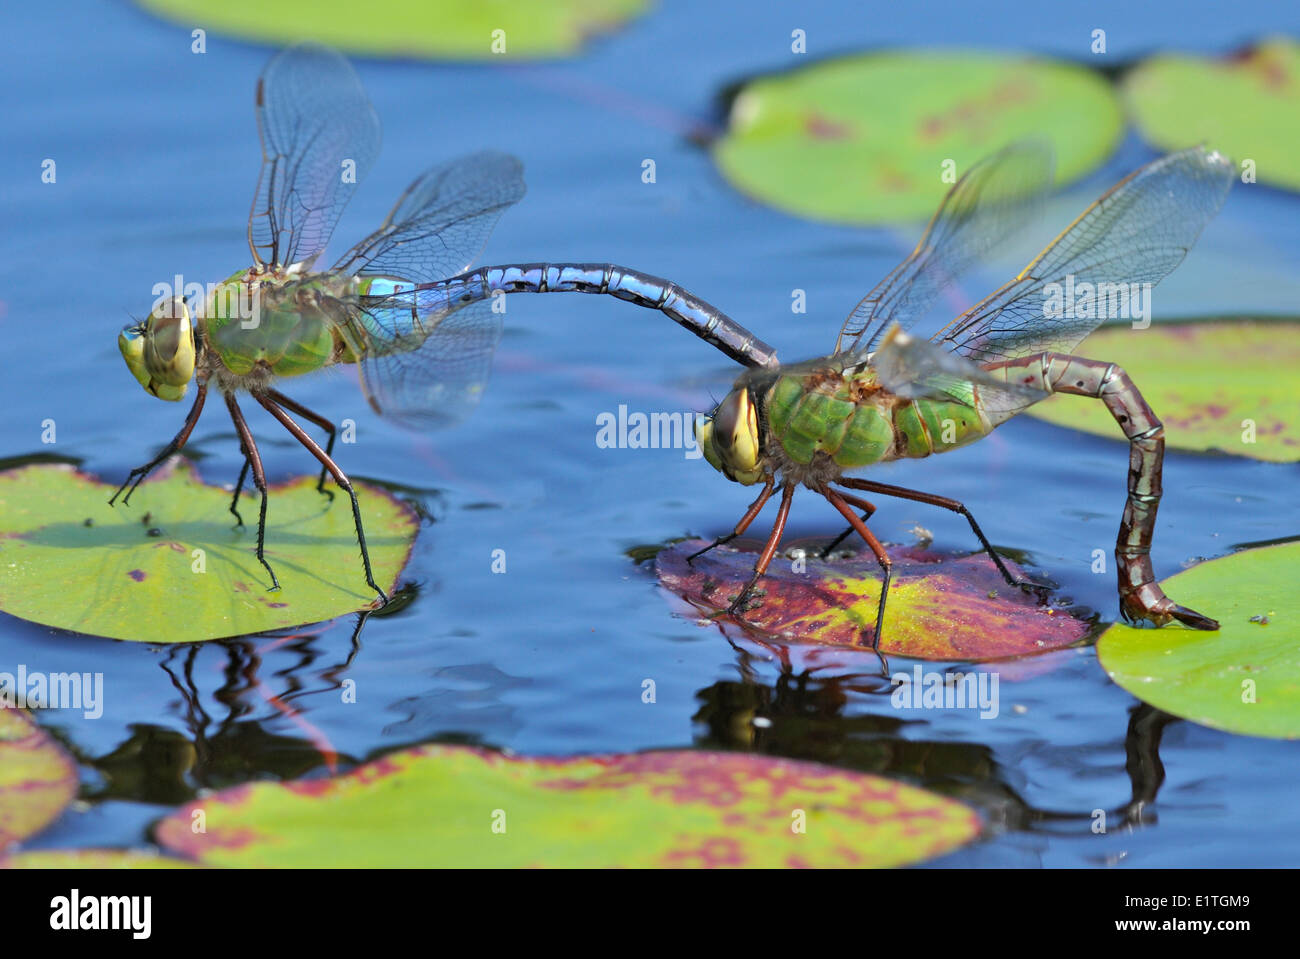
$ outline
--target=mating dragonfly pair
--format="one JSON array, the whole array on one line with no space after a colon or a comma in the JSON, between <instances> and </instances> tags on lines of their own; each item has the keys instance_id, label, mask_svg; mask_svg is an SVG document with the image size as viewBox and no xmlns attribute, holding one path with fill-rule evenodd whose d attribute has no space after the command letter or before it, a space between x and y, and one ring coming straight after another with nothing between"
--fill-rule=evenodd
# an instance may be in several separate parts
<instances>
[{"instance_id":1,"label":"mating dragonfly pair","mask_svg":"<svg viewBox=\"0 0 1300 959\"><path fill-rule=\"evenodd\" d=\"M372 571L355 490L333 458L333 423L276 390L275 380L345 363L357 365L362 390L377 414L419 430L453 422L470 411L483 390L502 326L491 299L499 293L573 292L609 295L662 312L749 369L696 432L706 459L730 479L763 489L739 523L708 548L741 536L780 486L778 516L750 580L728 609L742 614L777 550L796 488L802 484L825 497L872 549L884 574L873 646L880 646L890 575L890 557L864 523L876 507L855 493L866 491L933 504L961 513L1008 582L1020 587L965 506L942 497L843 475L874 463L941 452L971 442L1054 391L1102 398L1131 442L1129 494L1117 545L1121 613L1128 619L1217 629L1216 621L1172 602L1155 583L1149 553L1161 487L1162 426L1122 368L1068 355L1105 317L1043 314L1047 286L1055 282L1156 283L1176 267L1225 198L1234 172L1225 158L1199 148L1173 154L1139 169L1093 204L1021 273L927 342L902 331L927 311L944 288L1012 230L1052 185L1051 150L1034 144L1016 144L972 167L950 190L915 250L851 313L830 356L795 365L779 365L774 350L719 310L668 281L613 264L527 264L468 269L502 212L524 195L521 166L513 157L484 151L432 168L414 181L381 226L326 272L313 269L343 209L379 150L379 121L355 74L342 56L306 44L274 56L258 81L255 100L264 159L247 231L253 266L227 279L194 308L181 296L158 302L145 320L124 329L118 341L127 365L146 391L176 402L195 384L194 403L180 431L155 458L133 470L109 502L128 499L148 473L185 444L200 416L210 384L222 394L240 439L244 462L230 508L239 523L238 500L249 471L261 496L256 553L276 589L279 582L265 556L267 487L258 449L236 399L245 392L274 417L323 465L318 488L324 494L327 475L349 495L366 583L386 602ZM321 427L328 437L323 449L290 414Z\"/></svg>"}]
</instances>

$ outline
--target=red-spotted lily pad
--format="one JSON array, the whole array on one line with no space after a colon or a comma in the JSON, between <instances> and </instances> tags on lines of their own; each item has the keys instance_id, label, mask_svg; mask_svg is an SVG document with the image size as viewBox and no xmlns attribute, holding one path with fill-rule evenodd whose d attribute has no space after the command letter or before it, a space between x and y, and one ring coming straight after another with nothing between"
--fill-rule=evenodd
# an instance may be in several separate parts
<instances>
[{"instance_id":1,"label":"red-spotted lily pad","mask_svg":"<svg viewBox=\"0 0 1300 959\"><path fill-rule=\"evenodd\" d=\"M1058 649L1082 640L1090 626L1063 611L1042 604L1035 596L1009 586L985 554L955 558L913 547L888 549L894 567L886 612L887 624L880 652L930 660L986 661ZM811 552L800 562L777 558L759 585L765 591L760 604L741 616L747 627L788 643L869 648L874 636L881 580L880 568L871 554L823 562ZM688 564L685 559L707 543L688 539L658 553L656 568L662 584L694 606L712 611L725 609L752 575L755 553L719 547ZM1014 576L1026 578L1013 562L1005 561Z\"/></svg>"},{"instance_id":2,"label":"red-spotted lily pad","mask_svg":"<svg viewBox=\"0 0 1300 959\"><path fill-rule=\"evenodd\" d=\"M610 31L649 8L648 0L464 0L370 0L361 8L351 0L138 0L143 7L188 29L198 26L276 45L313 40L353 53L461 60L512 60L556 57L577 53L589 37Z\"/></svg>"},{"instance_id":3,"label":"red-spotted lily pad","mask_svg":"<svg viewBox=\"0 0 1300 959\"><path fill-rule=\"evenodd\" d=\"M1196 566L1171 578L1167 586L1179 601L1218 619L1222 629L1216 632L1164 629L1137 629L1119 623L1109 628L1099 640L1098 658L1113 680L1134 696L1165 711L1207 726L1241 734L1288 739L1300 738L1300 598L1297 594L1297 572L1300 568L1300 542L1248 550Z\"/></svg>"},{"instance_id":4,"label":"red-spotted lily pad","mask_svg":"<svg viewBox=\"0 0 1300 959\"><path fill-rule=\"evenodd\" d=\"M397 752L336 778L280 784L260 783L232 788L181 808L158 823L155 837L168 849L209 865L245 867L495 867L898 866L941 855L975 838L980 828L976 813L959 803L892 780L815 764L736 753L672 751L570 758L509 757L479 749L432 745Z\"/></svg>"},{"instance_id":5,"label":"red-spotted lily pad","mask_svg":"<svg viewBox=\"0 0 1300 959\"><path fill-rule=\"evenodd\" d=\"M1088 338L1076 352L1122 365L1165 425L1168 447L1196 451L1216 450L1273 462L1300 461L1300 419L1296 400L1300 395L1300 322L1264 320L1163 323L1138 330L1127 324L1104 327ZM1124 441L1124 435L1102 403L1075 396L1055 396L1031 408L1031 414L1057 424Z\"/></svg>"},{"instance_id":6,"label":"red-spotted lily pad","mask_svg":"<svg viewBox=\"0 0 1300 959\"><path fill-rule=\"evenodd\" d=\"M0 868L61 869L187 869L198 868L195 864L177 858L159 855L154 852L116 849L54 849L22 852L0 859Z\"/></svg>"},{"instance_id":7,"label":"red-spotted lily pad","mask_svg":"<svg viewBox=\"0 0 1300 959\"><path fill-rule=\"evenodd\" d=\"M1274 38L1222 60L1179 54L1161 54L1143 62L1127 74L1122 89L1142 137L1162 149L1173 150L1201 142L1249 165L1258 181L1300 190L1300 70L1300 44L1290 38Z\"/></svg>"},{"instance_id":8,"label":"red-spotted lily pad","mask_svg":"<svg viewBox=\"0 0 1300 959\"><path fill-rule=\"evenodd\" d=\"M714 158L724 176L741 191L778 208L801 215L836 222L874 224L927 218L952 182L978 160L1013 141L1031 137L1048 140L1056 149L1059 182L1068 183L1099 167L1123 134L1122 110L1112 87L1098 72L1070 63L988 53L898 51L846 57L751 81L735 96L726 135L714 146Z\"/></svg>"},{"instance_id":9,"label":"red-spotted lily pad","mask_svg":"<svg viewBox=\"0 0 1300 959\"><path fill-rule=\"evenodd\" d=\"M269 592L270 579L254 555L259 497L245 494L240 509L248 525L238 529L229 510L231 491L202 484L189 464L177 460L139 487L128 507L107 505L115 487L65 466L39 464L0 473L0 610L40 624L104 637L160 643L189 642L254 633L327 620L370 606L376 597L365 585L348 497L336 490L332 501L316 491L314 476L270 488L265 551L283 589ZM419 523L412 510L381 489L358 483L357 488L375 579L389 591L407 559Z\"/></svg>"},{"instance_id":10,"label":"red-spotted lily pad","mask_svg":"<svg viewBox=\"0 0 1300 959\"><path fill-rule=\"evenodd\" d=\"M22 711L14 708L0 708L0 854L8 846L36 833L55 819L75 795L77 788L76 766L65 752Z\"/></svg>"}]
</instances>

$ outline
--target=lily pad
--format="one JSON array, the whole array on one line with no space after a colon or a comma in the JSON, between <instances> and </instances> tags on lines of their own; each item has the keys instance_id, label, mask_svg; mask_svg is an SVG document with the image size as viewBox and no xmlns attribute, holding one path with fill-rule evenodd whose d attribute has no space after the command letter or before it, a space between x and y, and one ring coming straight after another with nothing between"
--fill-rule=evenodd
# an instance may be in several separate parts
<instances>
[{"instance_id":1,"label":"lily pad","mask_svg":"<svg viewBox=\"0 0 1300 959\"><path fill-rule=\"evenodd\" d=\"M1031 137L1049 140L1056 149L1058 182L1067 183L1097 169L1117 144L1124 128L1120 103L1110 84L1097 72L1071 63L987 53L899 51L847 57L752 81L743 87L733 101L727 134L714 146L714 159L725 177L741 191L761 201L799 215L842 223L872 224L914 220L930 216L952 181L942 174L961 175L973 163L1014 140Z\"/></svg>"},{"instance_id":2,"label":"lily pad","mask_svg":"<svg viewBox=\"0 0 1300 959\"><path fill-rule=\"evenodd\" d=\"M238 786L182 808L159 822L155 836L167 848L210 865L246 867L413 867L898 866L943 854L973 839L981 828L975 812L959 803L892 780L809 763L737 753L670 751L569 758L515 758L475 748L430 745L394 753L334 779Z\"/></svg>"},{"instance_id":3,"label":"lily pad","mask_svg":"<svg viewBox=\"0 0 1300 959\"><path fill-rule=\"evenodd\" d=\"M1107 326L1090 336L1077 351L1092 358L1120 363L1165 425L1167 447L1200 452L1212 450L1274 462L1300 461L1300 420L1296 415L1296 399L1300 394L1300 323L1292 321L1238 320L1161 323L1139 331L1126 324ZM1030 409L1031 414L1057 424L1125 442L1123 434L1102 403L1075 396L1054 396Z\"/></svg>"},{"instance_id":4,"label":"lily pad","mask_svg":"<svg viewBox=\"0 0 1300 959\"><path fill-rule=\"evenodd\" d=\"M39 831L55 819L77 793L77 775L75 765L62 748L22 711L14 708L0 708L0 850Z\"/></svg>"},{"instance_id":5,"label":"lily pad","mask_svg":"<svg viewBox=\"0 0 1300 959\"><path fill-rule=\"evenodd\" d=\"M496 0L371 0L362 9L350 0L138 0L144 9L188 28L201 27L248 39L279 45L314 40L351 53L461 60L514 60L558 57L576 53L591 36L608 32L649 9L649 0Z\"/></svg>"},{"instance_id":6,"label":"lily pad","mask_svg":"<svg viewBox=\"0 0 1300 959\"><path fill-rule=\"evenodd\" d=\"M193 863L172 857L158 855L154 852L114 849L53 849L22 852L0 859L0 868L57 869L186 869L199 868Z\"/></svg>"},{"instance_id":7,"label":"lily pad","mask_svg":"<svg viewBox=\"0 0 1300 959\"><path fill-rule=\"evenodd\" d=\"M1098 659L1112 679L1134 696L1169 713L1212 728L1255 736L1289 739L1300 738L1300 603L1296 590L1296 570L1300 568L1300 542L1248 550L1198 565L1169 579L1168 591L1183 603L1218 618L1222 628L1217 632L1139 629L1120 624L1110 627L1099 640Z\"/></svg>"},{"instance_id":8,"label":"lily pad","mask_svg":"<svg viewBox=\"0 0 1300 959\"><path fill-rule=\"evenodd\" d=\"M231 492L202 484L191 466L177 459L137 489L128 507L110 507L107 501L116 488L63 465L35 465L0 473L0 610L44 625L110 638L158 643L192 642L253 633L323 621L370 606L376 598L365 584L348 497L336 489L332 500L315 491L316 477L305 477L270 489L264 552L283 588L269 592L270 579L255 556L258 494L240 501L248 525L238 529L229 510ZM379 488L356 482L375 579L389 591L408 557L419 523L412 510Z\"/></svg>"},{"instance_id":9,"label":"lily pad","mask_svg":"<svg viewBox=\"0 0 1300 959\"><path fill-rule=\"evenodd\" d=\"M1211 59L1181 54L1163 54L1150 58L1127 73L1122 89L1136 124L1145 140L1163 149L1174 150L1202 142L1240 161L1252 161L1258 181L1300 190L1300 114L1300 44L1289 38L1274 38L1225 59Z\"/></svg>"},{"instance_id":10,"label":"lily pad","mask_svg":"<svg viewBox=\"0 0 1300 959\"><path fill-rule=\"evenodd\" d=\"M881 647L883 653L929 660L985 661L1048 651L1077 643L1088 633L1089 625L1062 610L1043 605L1035 596L1009 586L984 553L957 558L912 547L887 549L894 567L886 613L887 625ZM882 572L871 554L824 562L809 552L800 571L789 559L776 559L760 583L762 604L742 614L746 627L789 643L869 648L874 636ZM719 547L688 564L685 558L707 544L702 540L687 540L661 551L655 565L661 584L696 607L723 610L750 579L757 554ZM1014 563L1005 560L1013 576L1026 578Z\"/></svg>"}]
</instances>

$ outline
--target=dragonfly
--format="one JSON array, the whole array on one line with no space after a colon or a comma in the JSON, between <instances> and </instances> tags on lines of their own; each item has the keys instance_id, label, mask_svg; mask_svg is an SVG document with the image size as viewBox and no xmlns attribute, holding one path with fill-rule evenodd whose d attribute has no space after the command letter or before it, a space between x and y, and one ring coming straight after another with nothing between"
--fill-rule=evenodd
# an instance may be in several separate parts
<instances>
[{"instance_id":1,"label":"dragonfly","mask_svg":"<svg viewBox=\"0 0 1300 959\"><path fill-rule=\"evenodd\" d=\"M692 559L743 534L780 488L778 514L748 582L726 609L733 616L745 613L780 543L796 488L803 486L824 497L850 525L825 553L855 531L872 551L883 576L872 647L879 650L891 575L891 557L865 523L877 507L858 494L873 493L943 507L964 517L1008 584L1029 590L1041 586L1012 576L965 504L949 498L844 474L879 463L927 456L968 445L1054 392L1101 399L1130 443L1128 494L1115 549L1120 610L1125 621L1218 630L1218 621L1172 601L1155 581L1150 553L1159 500L1164 446L1163 425L1122 367L1071 352L1109 316L1132 308L1123 298L1142 294L1177 267L1225 199L1235 174L1231 163L1222 154L1198 147L1166 155L1134 171L1091 204L1023 270L928 339L907 332L949 284L1023 223L1051 186L1053 165L1050 146L1030 141L1011 145L971 167L949 190L912 253L863 298L842 325L833 353L807 362L781 365L772 357L754 355L730 392L697 424L696 435L707 462L734 482L763 488L733 530L692 555Z\"/></svg>"},{"instance_id":2,"label":"dragonfly","mask_svg":"<svg viewBox=\"0 0 1300 959\"><path fill-rule=\"evenodd\" d=\"M362 392L376 413L406 428L421 430L453 424L470 412L483 392L503 324L498 294L568 292L608 295L661 312L735 359L747 362L775 356L774 350L714 307L667 280L611 263L525 263L468 270L502 213L524 195L523 167L514 156L485 150L432 167L414 180L377 230L351 248L328 271L315 268L343 210L379 152L380 126L376 112L351 66L336 51L306 43L274 55L259 77L254 98L263 158L246 231L253 264L215 285L192 303L187 295L159 296L145 320L128 324L119 335L119 348L131 373L150 395L176 403L195 385L193 404L180 430L153 459L133 470L108 502L126 505L147 474L185 446L200 417L210 388L221 394L239 438L243 464L230 506L237 528L244 525L237 506L249 472L261 497L255 552L275 591L281 585L266 555L267 484L260 454L237 399L245 394L265 409L321 464L318 491L333 499L327 477L349 496L365 581L383 604L389 597L374 579L355 488L332 457L337 428L330 420L277 390L278 381L346 363L357 367ZM322 448L293 416L318 426L327 439Z\"/></svg>"}]
</instances>

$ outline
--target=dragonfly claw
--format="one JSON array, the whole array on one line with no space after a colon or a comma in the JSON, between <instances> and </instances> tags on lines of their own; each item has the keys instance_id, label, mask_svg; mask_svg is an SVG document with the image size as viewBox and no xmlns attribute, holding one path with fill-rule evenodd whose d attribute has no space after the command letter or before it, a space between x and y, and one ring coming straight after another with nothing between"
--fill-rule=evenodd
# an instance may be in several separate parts
<instances>
[{"instance_id":1,"label":"dragonfly claw","mask_svg":"<svg viewBox=\"0 0 1300 959\"><path fill-rule=\"evenodd\" d=\"M725 609L726 615L739 616L762 605L761 598L765 594L766 590L750 588L742 591Z\"/></svg>"}]
</instances>

